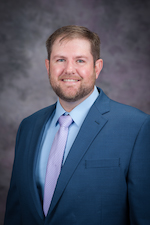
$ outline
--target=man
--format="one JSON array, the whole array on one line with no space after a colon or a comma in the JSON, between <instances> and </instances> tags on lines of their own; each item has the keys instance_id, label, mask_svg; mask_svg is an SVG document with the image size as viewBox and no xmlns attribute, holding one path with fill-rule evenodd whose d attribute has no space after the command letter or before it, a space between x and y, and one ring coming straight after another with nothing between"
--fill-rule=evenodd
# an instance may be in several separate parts
<instances>
[{"instance_id":1,"label":"man","mask_svg":"<svg viewBox=\"0 0 150 225\"><path fill-rule=\"evenodd\" d=\"M40 225L44 224L57 225L71 225L75 224L80 225L150 225L150 117L146 114L135 108L118 103L109 99L100 88L95 88L95 81L98 77L103 65L103 62L99 55L100 49L99 50L100 41L98 36L84 27L74 26L67 26L59 29L50 36L47 41L48 58L45 62L51 86L58 96L58 100L56 104L39 111L24 120L21 124L17 135L15 159L7 202L5 218L5 225ZM63 153L58 152L57 145L54 149L54 142L60 144L65 140L64 135L61 140L56 138L60 135L62 126L59 117L64 118L71 118L71 122L66 129L68 134ZM60 157L61 166L56 162ZM55 176L55 168L58 172Z\"/></svg>"}]
</instances>

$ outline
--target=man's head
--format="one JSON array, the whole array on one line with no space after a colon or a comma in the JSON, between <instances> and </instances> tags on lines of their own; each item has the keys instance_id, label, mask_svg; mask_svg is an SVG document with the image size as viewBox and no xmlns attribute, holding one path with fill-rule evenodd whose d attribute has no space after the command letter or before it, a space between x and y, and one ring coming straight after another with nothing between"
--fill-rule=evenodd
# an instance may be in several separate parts
<instances>
[{"instance_id":1,"label":"man's head","mask_svg":"<svg viewBox=\"0 0 150 225\"><path fill-rule=\"evenodd\" d=\"M93 92L95 83L103 66L103 60L99 58L99 47L100 41L98 36L87 29L87 28L75 26L68 26L59 29L52 34L48 39L46 43L48 52L48 59L45 60L45 63L49 77L50 83L54 91L57 95L63 108L67 111L71 111L75 107L83 101Z\"/></svg>"},{"instance_id":2,"label":"man's head","mask_svg":"<svg viewBox=\"0 0 150 225\"><path fill-rule=\"evenodd\" d=\"M61 40L59 40L60 42L66 39L66 40L70 40L75 38L79 38L88 40L90 42L91 46L91 53L93 57L94 63L95 65L96 59L97 61L100 57L100 41L99 37L96 33L92 32L88 29L86 27L71 25L70 26L66 26L62 27L57 30L47 39L46 44L47 51L48 55L48 60L50 60L51 53L54 42L59 38Z\"/></svg>"}]
</instances>

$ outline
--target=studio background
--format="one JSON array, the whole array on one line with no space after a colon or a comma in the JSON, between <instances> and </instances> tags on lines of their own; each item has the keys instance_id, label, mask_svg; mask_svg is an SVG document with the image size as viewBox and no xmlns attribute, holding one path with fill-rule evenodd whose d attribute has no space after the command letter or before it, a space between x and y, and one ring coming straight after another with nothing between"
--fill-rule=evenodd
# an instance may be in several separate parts
<instances>
[{"instance_id":1,"label":"studio background","mask_svg":"<svg viewBox=\"0 0 150 225\"><path fill-rule=\"evenodd\" d=\"M62 26L71 24L85 26L99 35L101 40L101 57L104 61L104 67L97 81L97 85L112 99L135 107L149 114L150 114L150 0L99 0L47 0L2 0L0 4L0 49L1 53L0 58L0 225L3 225L3 220L7 193L9 185L14 155L14 150L16 133L21 120L38 110L55 102L57 98L56 97L50 86L44 62L47 55L45 43L49 35Z\"/></svg>"}]
</instances>

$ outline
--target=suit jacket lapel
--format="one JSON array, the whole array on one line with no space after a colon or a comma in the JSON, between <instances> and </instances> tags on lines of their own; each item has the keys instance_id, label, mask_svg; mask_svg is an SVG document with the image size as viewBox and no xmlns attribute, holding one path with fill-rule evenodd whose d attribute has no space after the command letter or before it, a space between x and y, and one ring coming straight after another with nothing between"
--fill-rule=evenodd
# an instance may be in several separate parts
<instances>
[{"instance_id":1,"label":"suit jacket lapel","mask_svg":"<svg viewBox=\"0 0 150 225\"><path fill-rule=\"evenodd\" d=\"M39 149L41 141L45 126L47 122L55 108L55 104L48 109L47 110L40 118L38 117L33 127L32 136L30 140L30 146L28 146L29 150L28 151L28 173L30 189L31 194L36 208L41 218L44 218L43 215L42 205L40 199L36 184L35 173L36 163Z\"/></svg>"},{"instance_id":2,"label":"suit jacket lapel","mask_svg":"<svg viewBox=\"0 0 150 225\"><path fill-rule=\"evenodd\" d=\"M81 128L71 149L69 153L65 163L60 174L58 181L53 198L51 204L49 211L49 215L51 213L57 203L63 192L66 186L73 174L78 165L87 151L90 145L93 141L96 136L101 130L105 125L107 121L103 115L104 114L109 111L110 106L109 108L110 99L101 91L100 95L95 103L91 108L84 122L83 123Z\"/></svg>"}]
</instances>

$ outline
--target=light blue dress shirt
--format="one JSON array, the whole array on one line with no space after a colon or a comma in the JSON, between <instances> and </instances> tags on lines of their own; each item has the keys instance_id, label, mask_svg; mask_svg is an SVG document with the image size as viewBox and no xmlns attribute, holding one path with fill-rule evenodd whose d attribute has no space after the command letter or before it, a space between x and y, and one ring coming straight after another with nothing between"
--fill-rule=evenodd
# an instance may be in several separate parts
<instances>
[{"instance_id":1,"label":"light blue dress shirt","mask_svg":"<svg viewBox=\"0 0 150 225\"><path fill-rule=\"evenodd\" d=\"M97 89L95 85L94 90L90 96L72 110L71 112L67 113L63 108L60 103L58 98L55 112L53 114L47 123L45 129L44 133L42 138L41 145L37 161L36 170L36 181L37 185L40 189L41 194L43 199L44 192L44 188L46 171L48 159L50 151L55 135L59 128L60 127L58 121L59 117L63 114L69 114L73 120L73 122L70 126L69 128L67 141L64 153L63 161L62 163L63 165L65 161L73 143L77 135L86 116L89 110L97 98L99 94L98 90Z\"/></svg>"}]
</instances>

